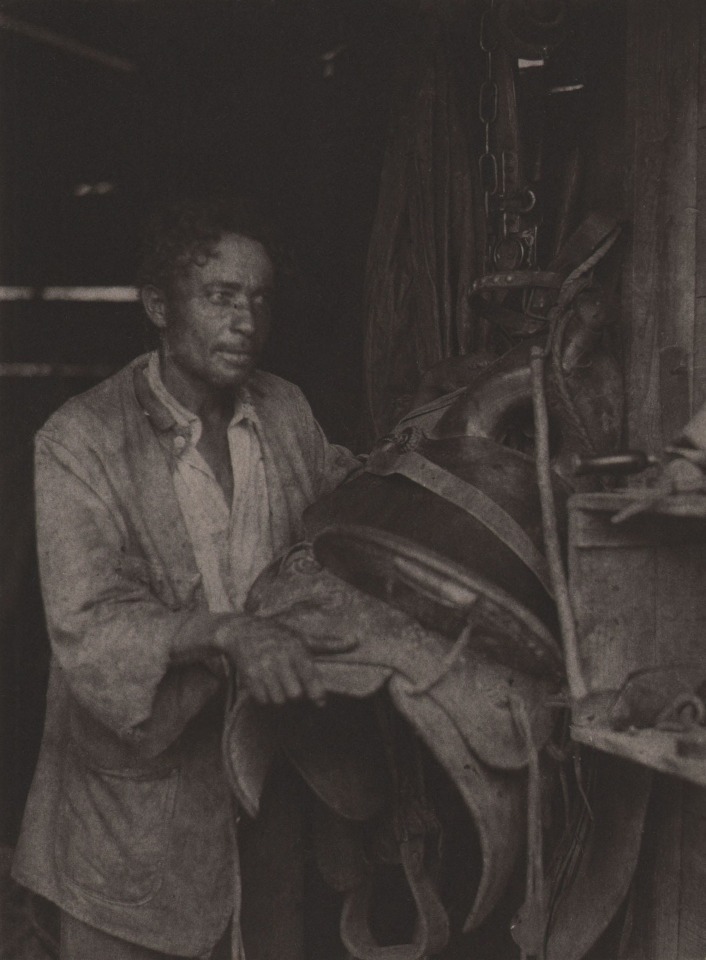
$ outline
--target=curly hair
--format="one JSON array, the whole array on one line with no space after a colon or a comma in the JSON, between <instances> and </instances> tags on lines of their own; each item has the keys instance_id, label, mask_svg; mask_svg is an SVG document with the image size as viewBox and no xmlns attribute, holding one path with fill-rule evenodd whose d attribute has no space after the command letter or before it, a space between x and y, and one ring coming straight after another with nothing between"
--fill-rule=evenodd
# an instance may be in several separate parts
<instances>
[{"instance_id":1,"label":"curly hair","mask_svg":"<svg viewBox=\"0 0 706 960\"><path fill-rule=\"evenodd\" d=\"M202 262L212 255L214 245L226 234L235 234L249 238L262 244L271 260L277 273L280 265L281 252L271 226L265 219L256 203L246 198L225 196L206 199L184 199L165 202L156 207L147 221L143 239L138 280L141 286L151 285L167 291L175 279L189 262Z\"/></svg>"}]
</instances>

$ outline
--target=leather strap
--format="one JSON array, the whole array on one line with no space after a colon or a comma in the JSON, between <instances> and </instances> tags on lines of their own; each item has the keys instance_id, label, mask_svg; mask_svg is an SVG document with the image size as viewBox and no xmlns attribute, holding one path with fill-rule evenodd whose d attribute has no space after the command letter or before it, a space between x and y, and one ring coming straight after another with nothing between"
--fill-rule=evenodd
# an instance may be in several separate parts
<instances>
[{"instance_id":1,"label":"leather strap","mask_svg":"<svg viewBox=\"0 0 706 960\"><path fill-rule=\"evenodd\" d=\"M609 211L592 211L574 231L546 270L519 270L493 273L476 278L469 292L470 297L484 293L509 289L528 289L529 294L524 313L512 316L512 311L506 309L496 310L488 319L495 322L509 335L528 336L537 329L537 321L545 320L551 307L556 301L556 293L571 275L594 258L601 259L621 232L620 222ZM483 307L484 314L494 305L486 303Z\"/></svg>"},{"instance_id":2,"label":"leather strap","mask_svg":"<svg viewBox=\"0 0 706 960\"><path fill-rule=\"evenodd\" d=\"M382 476L394 474L404 476L463 510L480 522L520 558L537 578L549 595L553 596L548 566L544 557L521 526L498 504L476 487L451 473L414 451L407 451L387 463L384 458L371 458L366 468L371 473Z\"/></svg>"},{"instance_id":3,"label":"leather strap","mask_svg":"<svg viewBox=\"0 0 706 960\"><path fill-rule=\"evenodd\" d=\"M341 938L347 950L355 960L424 960L441 952L448 942L450 930L448 916L424 864L424 835L411 835L402 839L399 849L402 867L417 910L414 938L411 942L382 946L374 940L370 927L370 909L373 890L373 875L346 895L342 909L340 925Z\"/></svg>"},{"instance_id":4,"label":"leather strap","mask_svg":"<svg viewBox=\"0 0 706 960\"><path fill-rule=\"evenodd\" d=\"M547 315L552 301L547 298L544 302L544 313L538 310L534 313L520 312L490 301L483 304L483 314L486 319L497 326L507 334L513 337L530 337L543 332L547 329ZM533 288L530 293L538 291L546 296L546 288Z\"/></svg>"},{"instance_id":5,"label":"leather strap","mask_svg":"<svg viewBox=\"0 0 706 960\"><path fill-rule=\"evenodd\" d=\"M553 271L517 270L501 273L487 274L477 279L472 286L472 292L476 293L488 290L535 287L542 287L558 289L562 286L563 278L561 274Z\"/></svg>"},{"instance_id":6,"label":"leather strap","mask_svg":"<svg viewBox=\"0 0 706 960\"><path fill-rule=\"evenodd\" d=\"M588 214L567 240L550 264L550 270L558 272L563 278L567 277L577 268L592 256L610 235L620 231L620 224L616 217L607 211L595 210Z\"/></svg>"}]
</instances>

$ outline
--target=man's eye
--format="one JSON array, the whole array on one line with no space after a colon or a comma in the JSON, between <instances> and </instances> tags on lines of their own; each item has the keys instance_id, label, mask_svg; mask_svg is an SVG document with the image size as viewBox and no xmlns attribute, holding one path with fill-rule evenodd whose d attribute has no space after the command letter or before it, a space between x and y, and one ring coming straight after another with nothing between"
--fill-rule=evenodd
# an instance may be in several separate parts
<instances>
[{"instance_id":1,"label":"man's eye","mask_svg":"<svg viewBox=\"0 0 706 960\"><path fill-rule=\"evenodd\" d=\"M210 291L207 296L210 303L221 306L230 304L230 294L224 291Z\"/></svg>"}]
</instances>

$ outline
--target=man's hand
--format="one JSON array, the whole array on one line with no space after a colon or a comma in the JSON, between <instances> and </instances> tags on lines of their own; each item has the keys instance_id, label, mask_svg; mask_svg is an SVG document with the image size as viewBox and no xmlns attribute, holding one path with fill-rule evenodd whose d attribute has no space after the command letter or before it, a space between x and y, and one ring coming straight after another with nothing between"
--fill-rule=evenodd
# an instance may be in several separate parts
<instances>
[{"instance_id":1,"label":"man's hand","mask_svg":"<svg viewBox=\"0 0 706 960\"><path fill-rule=\"evenodd\" d=\"M315 661L298 634L275 619L254 617L244 617L225 624L218 631L219 644L236 668L238 679L260 704L282 704L288 701L306 698L320 705L325 702L326 692L318 672Z\"/></svg>"}]
</instances>

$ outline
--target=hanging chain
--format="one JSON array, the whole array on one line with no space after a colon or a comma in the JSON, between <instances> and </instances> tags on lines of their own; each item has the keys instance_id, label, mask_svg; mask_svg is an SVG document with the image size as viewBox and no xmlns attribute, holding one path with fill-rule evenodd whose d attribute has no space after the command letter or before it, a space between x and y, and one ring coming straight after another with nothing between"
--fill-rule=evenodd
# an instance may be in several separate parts
<instances>
[{"instance_id":1,"label":"hanging chain","mask_svg":"<svg viewBox=\"0 0 706 960\"><path fill-rule=\"evenodd\" d=\"M479 160L480 177L483 193L487 237L484 272L489 274L493 269L494 233L491 229L491 199L497 195L498 187L498 168L496 155L491 148L491 125L497 120L498 98L498 88L494 78L493 52L497 49L498 39L493 16L494 0L490 0L490 6L482 13L480 29L480 49L485 54L486 66L485 77L481 85L479 99L479 118L484 127L484 151Z\"/></svg>"},{"instance_id":2,"label":"hanging chain","mask_svg":"<svg viewBox=\"0 0 706 960\"><path fill-rule=\"evenodd\" d=\"M479 40L480 48L485 56L485 76L480 89L478 111L483 128L483 152L479 159L480 180L483 192L487 239L485 257L485 274L509 269L536 268L536 252L537 222L530 222L527 217L535 208L536 198L533 191L520 185L520 160L516 150L500 149L493 137L493 125L497 123L500 98L495 54L499 44L499 39L494 0L490 0L489 7L482 13Z\"/></svg>"}]
</instances>

